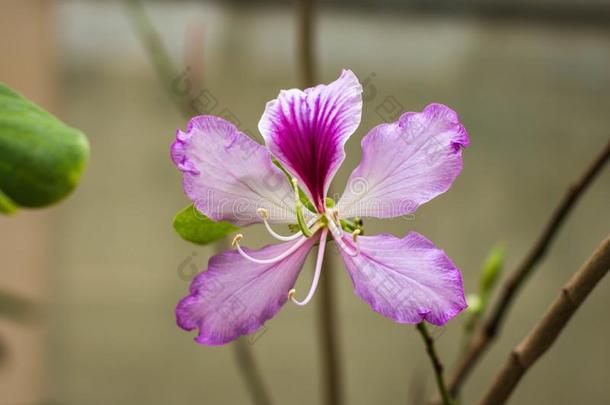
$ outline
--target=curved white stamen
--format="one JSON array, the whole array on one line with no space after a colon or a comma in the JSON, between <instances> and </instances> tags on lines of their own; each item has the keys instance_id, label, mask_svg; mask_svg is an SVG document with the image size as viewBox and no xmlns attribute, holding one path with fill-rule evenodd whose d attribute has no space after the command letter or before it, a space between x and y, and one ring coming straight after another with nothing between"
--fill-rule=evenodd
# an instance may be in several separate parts
<instances>
[{"instance_id":1,"label":"curved white stamen","mask_svg":"<svg viewBox=\"0 0 610 405\"><path fill-rule=\"evenodd\" d=\"M357 244L357 250L355 251L348 247L343 240L343 234L342 230L338 227L332 219L327 216L329 228L337 244L342 248L344 252L350 256L354 257L359 255L360 251Z\"/></svg>"},{"instance_id":2,"label":"curved white stamen","mask_svg":"<svg viewBox=\"0 0 610 405\"><path fill-rule=\"evenodd\" d=\"M281 254L273 258L265 259L259 259L252 257L245 252L240 246L239 241L243 238L243 234L237 234L232 243L233 246L236 246L237 250L242 256L248 260L258 264L271 264L282 260L288 256L293 253L307 241L307 238L304 237L291 246L291 247Z\"/></svg>"},{"instance_id":3,"label":"curved white stamen","mask_svg":"<svg viewBox=\"0 0 610 405\"><path fill-rule=\"evenodd\" d=\"M302 301L298 301L294 296L296 292L296 289L291 289L288 296L291 301L297 305L302 306L306 305L312 298L317 288L321 272L321 271L326 243L326 239L328 234L328 230L326 227L322 232L320 239L315 270L314 275L310 289L306 297Z\"/></svg>"},{"instance_id":4,"label":"curved white stamen","mask_svg":"<svg viewBox=\"0 0 610 405\"><path fill-rule=\"evenodd\" d=\"M292 235L288 236L284 236L277 233L272 229L268 221L269 215L268 211L264 208L258 208L257 212L263 221L266 228L270 235L279 240L284 241L291 241L296 239L302 235L302 230ZM307 225L308 228L312 226L319 218L314 218L308 222Z\"/></svg>"}]
</instances>

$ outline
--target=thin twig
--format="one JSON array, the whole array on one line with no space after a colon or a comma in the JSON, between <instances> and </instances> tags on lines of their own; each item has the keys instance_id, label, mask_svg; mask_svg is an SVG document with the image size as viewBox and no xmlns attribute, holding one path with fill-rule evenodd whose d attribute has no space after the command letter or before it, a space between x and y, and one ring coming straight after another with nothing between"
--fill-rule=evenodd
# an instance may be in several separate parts
<instances>
[{"instance_id":1,"label":"thin twig","mask_svg":"<svg viewBox=\"0 0 610 405\"><path fill-rule=\"evenodd\" d=\"M161 39L152 22L148 16L140 0L124 0L128 16L148 55L161 83L180 112L187 118L202 113L194 108L188 97L182 97L174 92L171 86L173 81L177 78L179 73L172 61Z\"/></svg>"},{"instance_id":2,"label":"thin twig","mask_svg":"<svg viewBox=\"0 0 610 405\"><path fill-rule=\"evenodd\" d=\"M242 337L232 344L237 363L240 365L239 370L246 384L252 400L255 405L269 405L273 403L263 381L261 372L258 368L253 354L246 339Z\"/></svg>"},{"instance_id":3,"label":"thin twig","mask_svg":"<svg viewBox=\"0 0 610 405\"><path fill-rule=\"evenodd\" d=\"M453 401L446 387L443 376L443 366L436 352L434 341L430 335L424 322L421 322L415 326L421 335L426 347L426 350L432 364L439 392L444 405L452 405Z\"/></svg>"},{"instance_id":4,"label":"thin twig","mask_svg":"<svg viewBox=\"0 0 610 405\"><path fill-rule=\"evenodd\" d=\"M513 300L525 281L546 253L566 218L582 195L610 158L610 140L601 152L591 163L578 181L570 187L529 253L520 265L503 284L500 298L493 309L489 318L472 336L468 345L468 350L462 357L449 380L449 391L455 397L459 392L461 387L484 352L496 337L506 314Z\"/></svg>"},{"instance_id":5,"label":"thin twig","mask_svg":"<svg viewBox=\"0 0 610 405\"><path fill-rule=\"evenodd\" d=\"M547 310L545 314L532 330L511 353L486 395L479 404L484 405L500 405L505 403L523 376L532 366L552 345L576 311L599 282L608 272L610 268L610 236L601 243L595 252L562 289L558 296Z\"/></svg>"},{"instance_id":6,"label":"thin twig","mask_svg":"<svg viewBox=\"0 0 610 405\"><path fill-rule=\"evenodd\" d=\"M194 103L190 103L189 99L180 97L171 90L171 82L177 77L177 72L156 30L147 15L142 3L138 0L125 0L126 5L133 24L157 72L159 79L164 85L179 111L187 118L203 113L197 110ZM232 344L239 369L245 381L253 403L257 405L272 405L271 398L258 368L251 350L247 343L240 339ZM213 245L216 251L225 250L228 244L226 240L222 240ZM201 72L193 72L194 77L201 78Z\"/></svg>"}]
</instances>

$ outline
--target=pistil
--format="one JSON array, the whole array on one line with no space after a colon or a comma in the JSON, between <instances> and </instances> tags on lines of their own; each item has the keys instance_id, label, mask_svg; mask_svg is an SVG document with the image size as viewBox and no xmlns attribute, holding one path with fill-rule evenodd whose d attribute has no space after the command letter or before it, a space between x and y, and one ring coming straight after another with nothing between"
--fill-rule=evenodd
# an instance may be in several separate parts
<instances>
[{"instance_id":1,"label":"pistil","mask_svg":"<svg viewBox=\"0 0 610 405\"><path fill-rule=\"evenodd\" d=\"M313 235L313 234L309 228L306 224L304 219L303 208L300 198L297 179L293 177L291 180L295 195L297 222L301 231L304 236L309 237Z\"/></svg>"}]
</instances>

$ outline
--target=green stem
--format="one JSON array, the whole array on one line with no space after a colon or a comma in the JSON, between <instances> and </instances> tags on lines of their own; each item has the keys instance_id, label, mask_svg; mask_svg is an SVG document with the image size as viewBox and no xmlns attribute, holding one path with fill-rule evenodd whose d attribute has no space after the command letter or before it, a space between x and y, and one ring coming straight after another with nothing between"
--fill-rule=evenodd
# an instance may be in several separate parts
<instances>
[{"instance_id":1,"label":"green stem","mask_svg":"<svg viewBox=\"0 0 610 405\"><path fill-rule=\"evenodd\" d=\"M433 367L438 389L444 405L452 405L455 404L447 389L443 376L443 366L436 352L433 340L429 333L425 323L421 322L415 326L420 333L425 344L427 353L431 361Z\"/></svg>"}]
</instances>

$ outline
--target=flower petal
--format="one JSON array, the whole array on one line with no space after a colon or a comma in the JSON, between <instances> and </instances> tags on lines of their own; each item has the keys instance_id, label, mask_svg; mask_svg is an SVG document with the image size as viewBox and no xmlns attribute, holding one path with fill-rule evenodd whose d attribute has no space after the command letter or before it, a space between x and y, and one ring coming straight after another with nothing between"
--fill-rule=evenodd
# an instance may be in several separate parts
<instances>
[{"instance_id":1,"label":"flower petal","mask_svg":"<svg viewBox=\"0 0 610 405\"><path fill-rule=\"evenodd\" d=\"M212 257L209 262L207 271L201 273L193 280L189 295L180 301L176 310L177 323L182 328L189 331L199 328L199 334L195 339L198 343L210 345L219 345L227 343L242 335L250 334L260 328L266 321L274 316L287 300L289 292L293 287L309 251L316 241L316 237L311 237L292 254L280 261L272 264L256 264L244 258L235 250L224 252ZM258 251L243 249L250 255L258 259L263 259L278 256L299 241L266 246Z\"/></svg>"},{"instance_id":2,"label":"flower petal","mask_svg":"<svg viewBox=\"0 0 610 405\"><path fill-rule=\"evenodd\" d=\"M350 176L346 189L337 206L341 217L371 217L388 218L413 213L419 206L447 190L461 171L462 167L461 149L468 146L469 141L467 133L454 111L442 104L430 104L420 113L409 112L402 115L396 123L382 124L372 129L362 142L362 161Z\"/></svg>"},{"instance_id":3,"label":"flower petal","mask_svg":"<svg viewBox=\"0 0 610 405\"><path fill-rule=\"evenodd\" d=\"M191 119L186 132L178 131L171 149L172 158L175 164L183 173L183 185L185 192L194 203L198 210L213 220L225 220L239 226L261 222L256 209L265 207L270 213L270 222L291 223L296 221L294 194L291 185L284 174L272 163L270 155L264 146L255 142L241 132L231 123L221 118L210 116L199 116Z\"/></svg>"},{"instance_id":4,"label":"flower petal","mask_svg":"<svg viewBox=\"0 0 610 405\"><path fill-rule=\"evenodd\" d=\"M437 249L428 239L412 231L402 239L386 234L369 237L363 236L358 238L360 253L354 257L339 249L353 283L356 295L369 304L373 310L399 323L418 323L424 320L436 325L443 325L466 307L462 279L459 271L441 249ZM345 242L355 249L354 245L349 238L345 238Z\"/></svg>"},{"instance_id":5,"label":"flower petal","mask_svg":"<svg viewBox=\"0 0 610 405\"><path fill-rule=\"evenodd\" d=\"M319 211L323 211L325 197L332 178L345 157L344 144L360 123L362 104L362 87L353 73L345 69L337 80L327 85L320 85L304 90L294 89L281 91L278 98L267 103L265 111L259 123L259 129L263 136L270 151L289 172L296 177L309 194Z\"/></svg>"}]
</instances>

